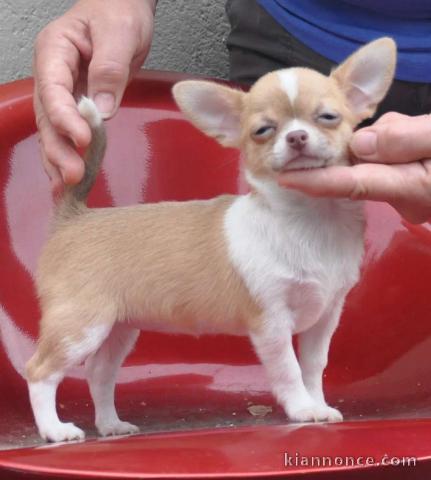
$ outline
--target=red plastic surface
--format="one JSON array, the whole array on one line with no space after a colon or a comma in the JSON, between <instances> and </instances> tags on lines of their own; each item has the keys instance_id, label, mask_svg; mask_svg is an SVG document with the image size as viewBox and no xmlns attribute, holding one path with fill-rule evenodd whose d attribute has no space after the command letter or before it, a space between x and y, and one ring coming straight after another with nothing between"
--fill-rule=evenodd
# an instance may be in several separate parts
<instances>
[{"instance_id":1,"label":"red plastic surface","mask_svg":"<svg viewBox=\"0 0 431 480\"><path fill-rule=\"evenodd\" d=\"M48 181L41 167L31 103L31 82L27 80L0 87L0 350L0 478L31 478L32 474L60 478L195 478L271 476L311 478L427 478L431 476L431 328L430 313L431 257L431 233L426 226L406 226L390 208L381 204L368 204L367 252L361 281L349 296L341 324L333 340L324 386L331 404L340 408L347 421L341 424L289 425L269 392L265 376L246 338L219 336L192 337L154 333L142 334L137 346L120 372L117 403L121 417L139 424L143 433L136 436L104 440L96 439L92 425L93 410L81 367L75 369L59 390L58 403L61 417L85 428L91 434L85 443L45 446L39 441L33 422L22 373L24 364L33 351L38 322L38 308L32 283L37 255L45 238L51 204ZM130 85L118 116L108 123L109 146L104 168L90 197L91 206L123 205L164 200L206 198L227 192L244 191L236 151L223 149L184 121L172 101L169 88L180 76L147 72ZM369 456L372 462L389 462L392 457L417 457L416 467L406 466L362 465ZM252 416L247 408L253 405L272 406L272 411L262 418ZM312 457L328 457L323 468ZM286 465L285 452L293 457L293 465Z\"/></svg>"}]
</instances>

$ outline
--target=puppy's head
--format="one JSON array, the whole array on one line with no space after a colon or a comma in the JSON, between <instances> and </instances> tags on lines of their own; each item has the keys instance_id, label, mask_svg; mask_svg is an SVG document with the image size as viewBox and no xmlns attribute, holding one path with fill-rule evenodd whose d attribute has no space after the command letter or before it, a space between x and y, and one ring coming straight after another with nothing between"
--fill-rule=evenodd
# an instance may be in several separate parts
<instances>
[{"instance_id":1,"label":"puppy's head","mask_svg":"<svg viewBox=\"0 0 431 480\"><path fill-rule=\"evenodd\" d=\"M176 102L187 118L206 134L218 140L222 145L240 148L246 153L246 167L255 175L273 176L280 172L292 169L315 168L348 163L348 144L354 127L363 120L373 115L379 102L384 98L393 80L396 58L396 44L389 38L382 38L366 45L353 54L327 77L313 70L302 68L291 68L269 73L258 80L248 93L214 83L202 81L184 81L175 85L173 91Z\"/></svg>"}]
</instances>

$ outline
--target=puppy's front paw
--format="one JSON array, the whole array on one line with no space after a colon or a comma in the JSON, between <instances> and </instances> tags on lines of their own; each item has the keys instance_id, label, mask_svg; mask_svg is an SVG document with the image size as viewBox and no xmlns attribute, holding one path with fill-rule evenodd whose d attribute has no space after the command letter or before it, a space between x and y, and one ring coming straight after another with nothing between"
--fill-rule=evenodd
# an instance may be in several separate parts
<instances>
[{"instance_id":1,"label":"puppy's front paw","mask_svg":"<svg viewBox=\"0 0 431 480\"><path fill-rule=\"evenodd\" d=\"M49 426L40 431L40 435L41 435L43 439L49 442L60 442L78 440L82 440L86 437L84 431L77 427L72 423L59 423L56 425Z\"/></svg>"},{"instance_id":2,"label":"puppy's front paw","mask_svg":"<svg viewBox=\"0 0 431 480\"><path fill-rule=\"evenodd\" d=\"M98 430L101 436L113 436L131 434L139 432L139 427L128 422L122 421L117 422L109 423L102 425L97 425Z\"/></svg>"},{"instance_id":3,"label":"puppy's front paw","mask_svg":"<svg viewBox=\"0 0 431 480\"><path fill-rule=\"evenodd\" d=\"M319 417L322 419L318 421L335 422L339 422L343 421L343 417L342 413L338 410L334 408L327 405L320 405L322 406L318 406L319 412Z\"/></svg>"},{"instance_id":4,"label":"puppy's front paw","mask_svg":"<svg viewBox=\"0 0 431 480\"><path fill-rule=\"evenodd\" d=\"M289 416L290 420L294 422L304 423L305 422L338 422L343 420L342 414L337 410L333 408L326 405L313 405L313 406L300 409L290 413Z\"/></svg>"}]
</instances>

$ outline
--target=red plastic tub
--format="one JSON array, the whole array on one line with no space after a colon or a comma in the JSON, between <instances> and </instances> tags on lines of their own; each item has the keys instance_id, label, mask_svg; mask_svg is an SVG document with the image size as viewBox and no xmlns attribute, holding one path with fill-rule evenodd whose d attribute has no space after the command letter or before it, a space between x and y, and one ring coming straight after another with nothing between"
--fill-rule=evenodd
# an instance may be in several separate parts
<instances>
[{"instance_id":1,"label":"red plastic tub","mask_svg":"<svg viewBox=\"0 0 431 480\"><path fill-rule=\"evenodd\" d=\"M23 376L23 367L33 350L39 315L32 280L36 259L46 234L51 205L48 181L40 164L32 106L32 83L29 79L0 87L0 451L0 478L240 478L263 477L358 479L431 478L431 233L426 226L412 227L402 222L395 212L383 204L368 204L367 252L360 284L350 293L340 326L333 341L324 381L329 401L345 414L344 424L290 425L270 394L265 376L247 339L227 336L194 337L154 333L142 334L137 346L121 370L117 392L117 403L121 417L141 426L140 435L109 439L97 439L92 425L93 411L82 368L75 368L60 388L58 398L60 416L85 428L89 434L87 442L46 446L38 438L32 418ZM179 75L146 72L130 85L118 116L108 123L109 146L103 170L89 199L92 206L123 205L164 200L201 199L244 190L236 151L222 148L184 121L174 104L169 90ZM256 416L250 413L256 405L269 407L266 415Z\"/></svg>"}]
</instances>

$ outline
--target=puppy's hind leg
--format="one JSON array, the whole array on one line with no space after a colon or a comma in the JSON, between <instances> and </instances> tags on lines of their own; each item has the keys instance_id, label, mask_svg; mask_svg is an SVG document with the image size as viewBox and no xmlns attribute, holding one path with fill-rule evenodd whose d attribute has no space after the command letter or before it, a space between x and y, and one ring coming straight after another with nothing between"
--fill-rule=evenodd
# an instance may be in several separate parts
<instances>
[{"instance_id":1,"label":"puppy's hind leg","mask_svg":"<svg viewBox=\"0 0 431 480\"><path fill-rule=\"evenodd\" d=\"M139 331L121 323L117 323L112 329L109 335L98 351L88 358L86 362L86 372L90 390L95 409L95 423L100 435L104 436L113 435L120 435L139 432L139 428L131 423L120 420L116 411L114 398L115 384L117 374L125 358L133 347L139 335Z\"/></svg>"},{"instance_id":2,"label":"puppy's hind leg","mask_svg":"<svg viewBox=\"0 0 431 480\"><path fill-rule=\"evenodd\" d=\"M26 374L31 405L36 424L42 438L48 441L57 442L83 439L85 436L84 432L72 423L64 423L60 421L56 408L56 394L57 388L69 368L82 362L86 357L97 349L109 333L112 327L111 323L90 324L81 332L79 337L65 335L61 327L62 322L58 318L51 320L45 317L41 322L46 326L42 330L37 349L35 353L26 365Z\"/></svg>"},{"instance_id":3,"label":"puppy's hind leg","mask_svg":"<svg viewBox=\"0 0 431 480\"><path fill-rule=\"evenodd\" d=\"M61 422L58 416L56 408L56 393L58 385L64 377L64 371L59 370L52 373L48 376L36 381L28 381L28 386L31 405L37 427L40 435L44 440L52 442L57 442L73 440L80 440L85 438L85 433L79 428L72 423L67 423Z\"/></svg>"}]
</instances>

